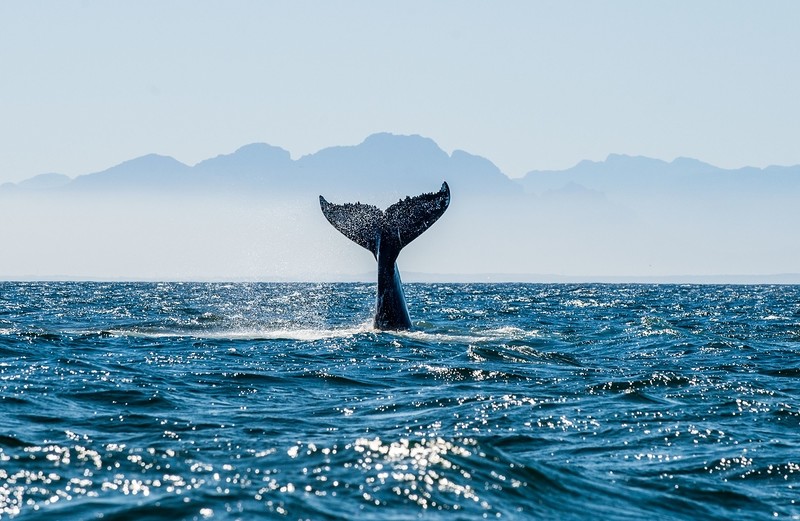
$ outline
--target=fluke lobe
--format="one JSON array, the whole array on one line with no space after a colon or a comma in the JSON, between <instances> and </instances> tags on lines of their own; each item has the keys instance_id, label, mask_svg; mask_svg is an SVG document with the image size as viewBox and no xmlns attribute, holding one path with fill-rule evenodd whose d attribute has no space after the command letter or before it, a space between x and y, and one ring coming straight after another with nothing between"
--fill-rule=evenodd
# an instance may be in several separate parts
<instances>
[{"instance_id":1,"label":"fluke lobe","mask_svg":"<svg viewBox=\"0 0 800 521\"><path fill-rule=\"evenodd\" d=\"M357 203L333 204L320 195L320 204L323 214L332 225L349 239L373 253L378 264L377 299L374 327L381 330L402 330L411 328L411 324L396 260L401 250L431 226L446 210L450 201L450 190L445 181L438 192L422 194L414 197L406 197L383 211L372 205Z\"/></svg>"}]
</instances>

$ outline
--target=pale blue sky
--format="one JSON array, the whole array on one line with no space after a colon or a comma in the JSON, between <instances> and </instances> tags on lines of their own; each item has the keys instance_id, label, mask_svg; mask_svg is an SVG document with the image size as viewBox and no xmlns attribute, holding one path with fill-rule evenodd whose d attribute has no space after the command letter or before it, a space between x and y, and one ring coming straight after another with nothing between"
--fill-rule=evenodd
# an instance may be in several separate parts
<instances>
[{"instance_id":1,"label":"pale blue sky","mask_svg":"<svg viewBox=\"0 0 800 521\"><path fill-rule=\"evenodd\" d=\"M0 1L0 181L17 181L52 170L73 176L106 168L122 161L151 152L169 155L190 164L258 140L288 149L295 158L332 145L356 144L375 131L426 135L448 151L462 149L487 157L513 178L531 169L567 168L583 159L603 160L611 152L667 159L688 155L724 167L800 164L800 1L688 1L676 2L610 1L401 2L251 1Z\"/></svg>"}]
</instances>

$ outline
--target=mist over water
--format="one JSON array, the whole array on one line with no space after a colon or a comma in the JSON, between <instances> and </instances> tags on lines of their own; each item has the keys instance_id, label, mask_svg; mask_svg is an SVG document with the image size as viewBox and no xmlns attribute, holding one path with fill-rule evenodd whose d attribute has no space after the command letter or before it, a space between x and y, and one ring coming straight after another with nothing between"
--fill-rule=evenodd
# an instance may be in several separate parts
<instances>
[{"instance_id":1,"label":"mist over water","mask_svg":"<svg viewBox=\"0 0 800 521\"><path fill-rule=\"evenodd\" d=\"M797 519L800 454L795 442L799 426L800 291L797 286L721 286L526 284L411 284L406 287L414 331L398 333L371 330L374 284L66 283L0 283L0 410L6 426L0 436L0 516L19 519L224 519L284 516L291 519L540 518L581 519Z\"/></svg>"},{"instance_id":2,"label":"mist over water","mask_svg":"<svg viewBox=\"0 0 800 521\"><path fill-rule=\"evenodd\" d=\"M0 239L5 246L0 254L0 262L4 275L19 278L155 279L159 280L252 279L312 278L329 270L324 260L334 249L333 238L315 200L251 199L244 197L189 197L151 196L134 197L117 195L104 197L64 196L14 198L0 209L7 225L0 230ZM351 252L343 252L344 260L354 256ZM329 271L336 273L335 265Z\"/></svg>"},{"instance_id":3,"label":"mist over water","mask_svg":"<svg viewBox=\"0 0 800 521\"><path fill-rule=\"evenodd\" d=\"M446 181L451 189L451 203L443 218L402 251L397 263L406 280L487 280L568 281L576 279L599 281L629 277L640 282L673 276L726 277L728 282L740 282L739 274L755 276L749 280L772 281L768 276L799 273L800 243L794 239L800 223L796 202L800 189L799 167L725 170L692 159L660 160L611 154L604 162L585 161L561 172L533 171L522 179L510 180L488 159L462 151L445 152L430 138L383 133L370 135L359 145L331 147L293 160L288 151L260 142L188 166L168 156L149 154L73 180L55 174L39 176L17 185L0 185L0 278L25 279L373 281L376 268L372 256L333 230L319 211L319 194L332 203L362 202L384 208L405 197L434 192Z\"/></svg>"},{"instance_id":4,"label":"mist over water","mask_svg":"<svg viewBox=\"0 0 800 521\"><path fill-rule=\"evenodd\" d=\"M614 198L582 193L477 198L460 194L455 184L449 210L433 227L403 250L397 264L406 281L430 273L441 278L471 276L481 279L487 274L525 274L534 276L637 277L643 278L676 275L765 275L797 272L796 258L800 258L800 242L792 240L800 220L791 196L754 201L653 198ZM300 197L230 194L213 196L147 195L52 195L5 195L0 206L0 276L13 279L168 280L374 280L376 265L371 255L334 231L320 213L316 194ZM329 197L332 202L362 201L387 206L368 197L351 198Z\"/></svg>"}]
</instances>

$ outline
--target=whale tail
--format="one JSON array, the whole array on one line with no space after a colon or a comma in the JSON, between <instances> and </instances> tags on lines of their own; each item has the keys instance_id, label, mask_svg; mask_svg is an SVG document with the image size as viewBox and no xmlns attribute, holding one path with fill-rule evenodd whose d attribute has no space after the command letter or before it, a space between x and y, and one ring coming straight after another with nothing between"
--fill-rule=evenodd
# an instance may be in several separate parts
<instances>
[{"instance_id":1,"label":"whale tail","mask_svg":"<svg viewBox=\"0 0 800 521\"><path fill-rule=\"evenodd\" d=\"M379 330L405 330L412 327L396 262L400 250L429 228L446 210L450 201L449 187L445 181L439 191L402 199L383 211L374 206L360 203L332 204L320 196L320 204L323 214L334 227L354 242L372 252L378 264L377 297L374 325Z\"/></svg>"},{"instance_id":2,"label":"whale tail","mask_svg":"<svg viewBox=\"0 0 800 521\"><path fill-rule=\"evenodd\" d=\"M407 197L392 205L384 211L372 205L357 203L334 204L327 201L320 194L320 206L325 217L334 227L351 240L370 251L377 257L380 250L390 245L395 258L399 251L429 228L446 210L450 201L449 187L445 181L438 192L426 193L413 197Z\"/></svg>"}]
</instances>

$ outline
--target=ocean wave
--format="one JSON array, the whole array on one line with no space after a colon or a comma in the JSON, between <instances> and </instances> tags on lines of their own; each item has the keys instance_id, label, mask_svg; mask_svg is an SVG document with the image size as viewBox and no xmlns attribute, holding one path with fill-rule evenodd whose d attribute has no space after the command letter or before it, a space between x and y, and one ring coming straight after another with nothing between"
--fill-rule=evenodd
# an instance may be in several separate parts
<instances>
[{"instance_id":1,"label":"ocean wave","mask_svg":"<svg viewBox=\"0 0 800 521\"><path fill-rule=\"evenodd\" d=\"M799 414L797 305L800 287L593 285L413 285L409 292L413 331L374 331L369 316L375 287L364 285L241 284L5 283L7 305L0 328L0 409L6 430L0 436L0 516L4 519L250 519L254 518L369 519L669 519L790 519L800 517L796 496L800 481L800 459L794 447Z\"/></svg>"}]
</instances>

